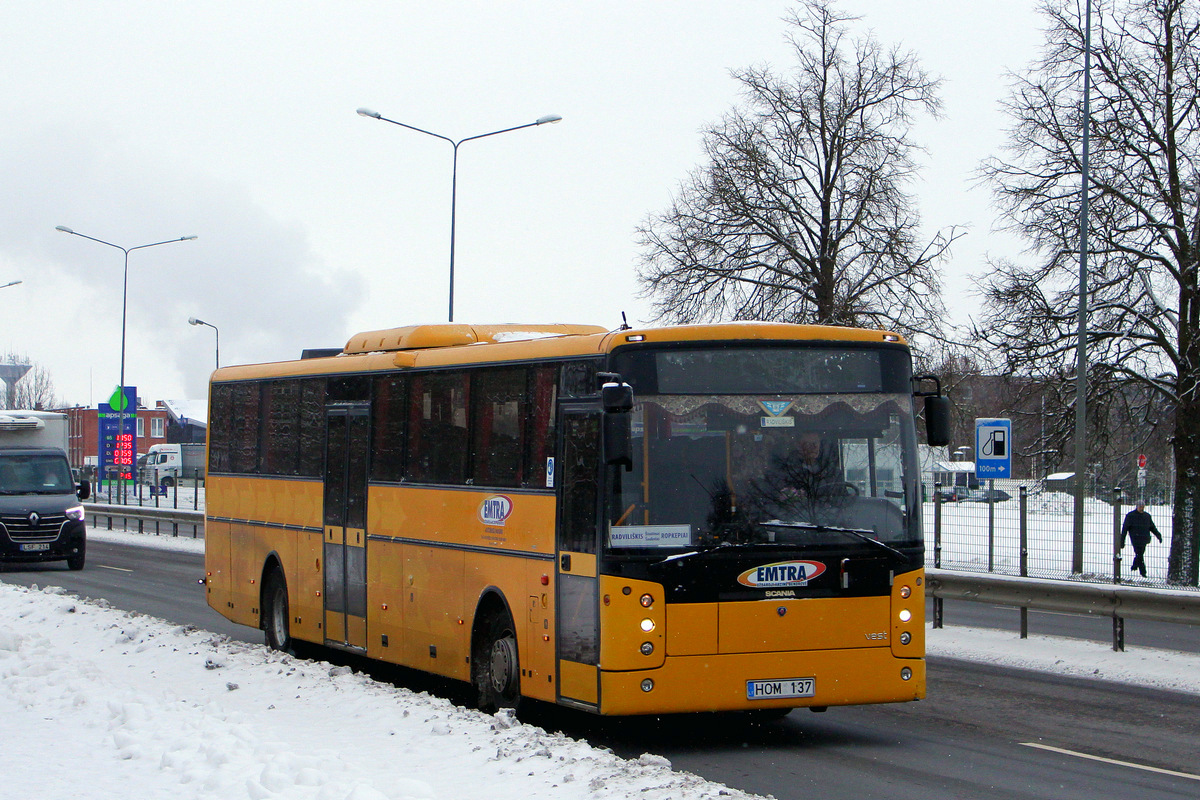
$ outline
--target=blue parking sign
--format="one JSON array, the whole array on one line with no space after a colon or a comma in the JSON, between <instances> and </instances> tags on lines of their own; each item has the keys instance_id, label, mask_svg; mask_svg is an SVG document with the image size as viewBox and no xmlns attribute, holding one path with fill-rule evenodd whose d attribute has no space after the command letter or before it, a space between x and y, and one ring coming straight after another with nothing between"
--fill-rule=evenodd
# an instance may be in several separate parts
<instances>
[{"instance_id":1,"label":"blue parking sign","mask_svg":"<svg viewBox=\"0 0 1200 800\"><path fill-rule=\"evenodd\" d=\"M979 418L975 420L976 443L975 451L976 477L982 479L1011 478L1011 463L1012 441L1011 420L998 418Z\"/></svg>"}]
</instances>

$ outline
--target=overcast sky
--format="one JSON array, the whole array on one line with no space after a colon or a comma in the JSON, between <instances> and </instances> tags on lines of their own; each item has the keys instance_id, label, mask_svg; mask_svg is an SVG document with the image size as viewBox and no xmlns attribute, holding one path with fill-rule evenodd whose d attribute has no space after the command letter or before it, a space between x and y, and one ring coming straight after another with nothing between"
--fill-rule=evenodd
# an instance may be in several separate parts
<instances>
[{"instance_id":1,"label":"overcast sky","mask_svg":"<svg viewBox=\"0 0 1200 800\"><path fill-rule=\"evenodd\" d=\"M795 4L773 0L416 3L399 0L337 4L273 0L255 3L43 2L0 5L0 116L0 188L0 282L24 281L0 291L0 349L26 355L49 370L62 400L88 405L107 398L119 380L122 252L54 230L58 224L127 248L193 234L197 240L139 250L130 254L126 374L143 399L202 397L216 355L213 331L186 323L194 315L219 327L222 364L293 359L305 347L340 346L355 332L446 319L450 233L451 146L446 142L354 114L359 106L456 140L558 114L564 121L464 143L459 152L454 319L466 322L578 322L611 326L649 321L649 302L637 295L635 226L659 210L701 158L699 131L738 102L731 67L791 64L782 19ZM945 0L847 0L841 4L883 41L913 49L930 72L943 77L944 120L920 122L916 136L930 151L916 192L926 229L970 225L946 271L949 304L961 320L976 307L969 290L987 255L1014 255L1017 243L994 232L989 192L971 185L972 172L1003 141L1005 72L1026 67L1038 48L1040 23L1031 0L987 4Z\"/></svg>"}]
</instances>

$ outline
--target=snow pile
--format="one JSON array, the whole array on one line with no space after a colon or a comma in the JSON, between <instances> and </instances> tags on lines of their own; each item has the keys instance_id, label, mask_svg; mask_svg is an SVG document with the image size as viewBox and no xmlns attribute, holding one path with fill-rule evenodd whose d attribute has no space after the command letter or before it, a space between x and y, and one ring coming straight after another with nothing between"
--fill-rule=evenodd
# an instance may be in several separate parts
<instances>
[{"instance_id":1,"label":"snow pile","mask_svg":"<svg viewBox=\"0 0 1200 800\"><path fill-rule=\"evenodd\" d=\"M1016 632L958 627L937 629L927 626L927 655L991 663L1010 667L1078 677L1093 678L1200 695L1200 655L1145 647L1127 647L1125 652L1113 652L1111 644L1060 637L1033 635L1022 641ZM936 686L930 686L930 692L936 691Z\"/></svg>"},{"instance_id":2,"label":"snow pile","mask_svg":"<svg viewBox=\"0 0 1200 800\"><path fill-rule=\"evenodd\" d=\"M55 587L39 590L0 584L0 735L6 796L49 800L119 798L189 798L323 800L422 800L440 798L646 798L650 800L753 797L690 774L673 771L667 759L649 754L629 761L581 742L521 723L505 712L492 716L454 706L449 701L380 683L342 667L296 659L259 646L232 642L224 637L109 608L104 602L80 600Z\"/></svg>"}]
</instances>

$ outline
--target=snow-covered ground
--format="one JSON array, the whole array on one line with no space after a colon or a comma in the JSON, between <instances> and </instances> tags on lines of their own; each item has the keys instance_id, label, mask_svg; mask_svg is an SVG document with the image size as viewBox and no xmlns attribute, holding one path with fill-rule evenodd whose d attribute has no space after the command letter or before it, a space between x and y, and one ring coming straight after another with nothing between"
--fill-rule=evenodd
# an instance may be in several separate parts
<instances>
[{"instance_id":1,"label":"snow-covered ground","mask_svg":"<svg viewBox=\"0 0 1200 800\"><path fill-rule=\"evenodd\" d=\"M0 582L0 795L48 800L127 798L185 798L333 800L407 800L453 798L629 798L693 800L751 796L673 769L667 759L651 753L630 761L566 736L524 724L505 714L491 716L456 706L443 699L378 682L340 666L300 660L214 634L111 608L105 602L80 599L52 586L32 590ZM951 628L929 631L929 653L1200 694L1200 656L1147 649L1113 653L1106 644L978 630ZM196 551L202 541L94 531L93 538Z\"/></svg>"}]
</instances>

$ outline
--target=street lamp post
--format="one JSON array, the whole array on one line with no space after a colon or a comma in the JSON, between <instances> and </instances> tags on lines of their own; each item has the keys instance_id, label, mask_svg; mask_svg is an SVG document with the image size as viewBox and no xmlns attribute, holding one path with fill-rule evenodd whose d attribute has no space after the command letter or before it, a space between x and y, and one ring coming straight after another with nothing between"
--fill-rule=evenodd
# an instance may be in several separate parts
<instances>
[{"instance_id":1,"label":"street lamp post","mask_svg":"<svg viewBox=\"0 0 1200 800\"><path fill-rule=\"evenodd\" d=\"M215 350L216 360L216 368L219 368L219 330L216 326L194 317L188 319L188 323L194 326L206 326L211 328L214 330L216 337L216 346Z\"/></svg>"},{"instance_id":2,"label":"street lamp post","mask_svg":"<svg viewBox=\"0 0 1200 800\"><path fill-rule=\"evenodd\" d=\"M533 122L468 137L458 140L384 117L378 112L365 108L358 108L357 113L362 116L384 121L443 140L451 144L453 149L451 219L449 286L449 300L448 321L453 322L454 304L454 266L455 244L456 188L457 160L459 146L465 142L530 127L561 121L562 117L557 115L546 115Z\"/></svg>"},{"instance_id":3,"label":"street lamp post","mask_svg":"<svg viewBox=\"0 0 1200 800\"><path fill-rule=\"evenodd\" d=\"M119 394L121 407L118 411L118 442L123 441L125 413L125 364L128 272L129 253L136 250L172 243L194 240L198 237L193 235L128 248L77 232L65 226L56 226L56 230L77 236L121 250L124 254L120 362L120 375ZM122 480L121 487L123 495L125 486ZM130 465L131 475L136 465ZM136 400L134 414L136 415Z\"/></svg>"}]
</instances>

